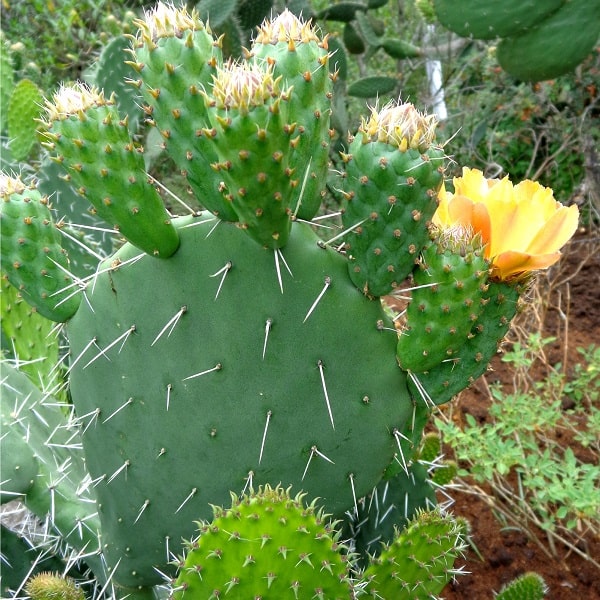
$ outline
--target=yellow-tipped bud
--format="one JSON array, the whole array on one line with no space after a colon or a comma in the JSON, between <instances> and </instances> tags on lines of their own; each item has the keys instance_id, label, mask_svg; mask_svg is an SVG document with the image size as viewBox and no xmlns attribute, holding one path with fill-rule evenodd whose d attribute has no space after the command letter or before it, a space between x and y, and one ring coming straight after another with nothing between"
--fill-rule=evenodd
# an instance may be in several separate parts
<instances>
[{"instance_id":1,"label":"yellow-tipped bud","mask_svg":"<svg viewBox=\"0 0 600 600\"><path fill-rule=\"evenodd\" d=\"M145 12L143 19L133 21L140 29L139 34L145 42L152 43L161 38L168 37L181 37L184 32L207 29L194 8L190 14L185 7L177 8L171 3L158 2L154 8Z\"/></svg>"},{"instance_id":2,"label":"yellow-tipped bud","mask_svg":"<svg viewBox=\"0 0 600 600\"><path fill-rule=\"evenodd\" d=\"M245 63L241 63L230 61L216 71L212 95L218 107L228 109L233 108L246 113L250 107L264 105L270 99L283 96L279 86L282 77L274 78L271 66L260 65Z\"/></svg>"},{"instance_id":3,"label":"yellow-tipped bud","mask_svg":"<svg viewBox=\"0 0 600 600\"><path fill-rule=\"evenodd\" d=\"M359 131L363 136L363 142L380 141L397 146L402 152L410 148L424 152L430 147L435 138L436 119L434 115L426 115L420 112L411 103L390 103L379 111L375 108L371 108L371 115L368 120L363 118Z\"/></svg>"},{"instance_id":4,"label":"yellow-tipped bud","mask_svg":"<svg viewBox=\"0 0 600 600\"><path fill-rule=\"evenodd\" d=\"M46 112L49 126L54 121L63 120L72 115L81 115L90 107L114 104L114 98L106 100L103 93L95 87L88 87L85 83L78 82L70 85L61 85L58 91L53 96L51 101L46 99L45 104Z\"/></svg>"},{"instance_id":5,"label":"yellow-tipped bud","mask_svg":"<svg viewBox=\"0 0 600 600\"><path fill-rule=\"evenodd\" d=\"M18 175L14 176L10 176L2 172L0 175L0 197L5 199L9 197L13 194L22 194L27 187Z\"/></svg>"},{"instance_id":6,"label":"yellow-tipped bud","mask_svg":"<svg viewBox=\"0 0 600 600\"><path fill-rule=\"evenodd\" d=\"M313 41L319 43L323 42L310 22L306 22L296 16L286 8L284 11L273 20L266 19L259 28L258 33L255 39L255 43L266 44L275 44L279 42L298 42L307 43Z\"/></svg>"}]
</instances>

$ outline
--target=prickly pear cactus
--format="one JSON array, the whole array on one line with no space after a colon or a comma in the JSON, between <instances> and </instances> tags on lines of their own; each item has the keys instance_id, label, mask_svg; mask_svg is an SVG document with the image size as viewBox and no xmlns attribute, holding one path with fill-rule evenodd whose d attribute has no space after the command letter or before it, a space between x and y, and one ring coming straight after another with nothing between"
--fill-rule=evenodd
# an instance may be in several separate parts
<instances>
[{"instance_id":1,"label":"prickly pear cactus","mask_svg":"<svg viewBox=\"0 0 600 600\"><path fill-rule=\"evenodd\" d=\"M435 140L435 122L409 104L392 103L365 119L342 156L343 232L325 243L307 222L320 204L327 168L332 87L328 40L287 11L263 27L243 61L223 61L221 43L195 13L161 4L147 14L131 44L132 81L150 125L158 128L167 151L187 177L193 195L207 210L173 218L145 169L144 152L112 98L80 84L63 87L46 105L45 148L85 204L114 231L117 250L89 275L72 276L48 198L33 187L8 177L2 193L2 268L27 301L48 318L65 323L69 341L68 374L78 439L83 446L93 520L100 519L101 559L119 593L142 597L176 570L171 558L183 552L182 540L193 536L193 520L210 518L211 507L259 486L291 486L321 500L328 514L358 513L365 497L393 481L397 519L411 517L398 503L410 503L412 513L432 499L424 465L413 464L431 405L446 401L485 367L516 308L517 288L488 281L489 265L477 246L436 237L430 224L442 183L444 150ZM406 287L407 276L416 284L400 340L380 297ZM378 514L368 528L389 543L394 531ZM453 540L441 533L436 540L442 557L449 555ZM44 517L47 509L35 484L34 503ZM57 498L61 519L74 512L70 500L65 508ZM27 478L17 481L19 493L31 494ZM44 191L50 188L52 170L45 171ZM220 585L237 586L234 573ZM30 455L26 472L33 474L36 466Z\"/></svg>"}]
</instances>

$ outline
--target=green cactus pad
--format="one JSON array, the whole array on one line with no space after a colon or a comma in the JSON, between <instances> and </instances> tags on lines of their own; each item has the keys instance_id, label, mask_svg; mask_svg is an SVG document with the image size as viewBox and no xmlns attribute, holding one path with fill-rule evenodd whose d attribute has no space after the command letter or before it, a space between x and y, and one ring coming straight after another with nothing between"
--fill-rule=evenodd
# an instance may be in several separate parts
<instances>
[{"instance_id":1,"label":"green cactus pad","mask_svg":"<svg viewBox=\"0 0 600 600\"><path fill-rule=\"evenodd\" d=\"M224 223L205 213L202 217L176 219L182 247L169 261L153 261L128 244L106 263L87 293L88 300L68 326L72 361L71 388L76 410L86 425L83 441L99 500L107 562L120 565L115 581L130 586L160 583L155 567L165 570L166 545L175 553L181 537L190 537L191 520L206 516L209 503L224 503L230 491L274 481L306 490L311 497L319 497L328 511L338 515L375 486L399 446L394 432L406 430L414 409L406 390L406 378L394 359L397 337L378 302L369 301L348 281L346 259L331 249L321 248L309 226L295 222L288 244L278 253L260 247L235 225Z\"/></svg>"},{"instance_id":2,"label":"green cactus pad","mask_svg":"<svg viewBox=\"0 0 600 600\"><path fill-rule=\"evenodd\" d=\"M367 590L373 597L400 600L427 600L439 594L456 573L453 567L455 561L466 547L464 538L467 532L466 523L436 510L429 512L421 511L404 531L400 532L392 543L386 546L378 557L374 558L364 575L369 582Z\"/></svg>"},{"instance_id":3,"label":"green cactus pad","mask_svg":"<svg viewBox=\"0 0 600 600\"><path fill-rule=\"evenodd\" d=\"M586 0L569 0L558 10L542 21L536 23L534 27L520 35L503 39L497 46L497 57L500 64L507 72L519 79L526 81L539 81L554 78L571 71L588 55L592 52L600 34L600 3ZM538 7L547 3L535 2Z\"/></svg>"},{"instance_id":4,"label":"green cactus pad","mask_svg":"<svg viewBox=\"0 0 600 600\"><path fill-rule=\"evenodd\" d=\"M400 366L407 371L420 372L428 370L445 360L452 359L466 341L469 334L482 309L482 300L487 279L488 265L483 257L471 248L465 248L460 253L456 247L445 247L444 243L433 242L423 251L419 269L415 271L411 299L406 312L406 327L399 337L397 350Z\"/></svg>"},{"instance_id":5,"label":"green cactus pad","mask_svg":"<svg viewBox=\"0 0 600 600\"><path fill-rule=\"evenodd\" d=\"M315 599L342 600L350 597L349 569L347 558L342 552L347 550L339 541L339 534L323 512L315 507L315 502L305 507L302 494L292 498L289 489L266 487L239 498L232 494L232 506L228 509L213 507L214 517L212 521L199 523L200 536L189 543L188 551L175 584L173 596L175 600L202 600L229 596L246 599L255 598L278 600L311 600Z\"/></svg>"},{"instance_id":6,"label":"green cactus pad","mask_svg":"<svg viewBox=\"0 0 600 600\"><path fill-rule=\"evenodd\" d=\"M72 285L73 281L68 270L68 259L61 246L61 235L53 222L47 199L35 189L24 186L20 180L9 178L3 175L2 190L0 194L0 219L2 227L1 248L1 267L10 281L19 291L24 299L42 315L51 320L61 322L65 321L75 313L81 299Z\"/></svg>"},{"instance_id":7,"label":"green cactus pad","mask_svg":"<svg viewBox=\"0 0 600 600\"><path fill-rule=\"evenodd\" d=\"M237 222L237 216L219 190L219 184L210 165L217 161L216 152L201 131L209 126L204 96L200 93L210 86L218 64L222 64L222 50L210 31L199 18L195 11L188 13L186 9L159 4L155 10L147 13L145 20L136 22L140 28L137 36L132 45L133 60L130 64L138 72L140 79L135 82L145 102L149 120L156 126L163 136L165 146L178 167L186 176L191 188L200 204L224 220Z\"/></svg>"},{"instance_id":8,"label":"green cactus pad","mask_svg":"<svg viewBox=\"0 0 600 600\"><path fill-rule=\"evenodd\" d=\"M31 452L35 455L38 471L23 501L29 510L47 525L48 534L60 536L61 543L84 554L86 563L94 572L99 581L105 581L106 572L101 558L99 523L93 487L89 484L77 424L68 418L67 405L63 405L54 397L38 389L25 374L13 368L10 364L3 362L0 386L0 412L2 416L2 430L10 430L11 437L20 436L26 440L27 448L18 450L25 452L24 459L30 460ZM9 450L4 445L8 439L4 434L0 440L0 449L4 464L4 457L9 455Z\"/></svg>"},{"instance_id":9,"label":"green cactus pad","mask_svg":"<svg viewBox=\"0 0 600 600\"><path fill-rule=\"evenodd\" d=\"M56 324L43 316L29 305L23 298L15 286L11 285L7 277L3 275L0 281L0 317L2 332L9 343L4 349L5 354L18 361L21 370L25 372L35 381L41 381L45 385L50 385L50 374L56 369L56 365L59 355L59 336L51 333Z\"/></svg>"},{"instance_id":10,"label":"green cactus pad","mask_svg":"<svg viewBox=\"0 0 600 600\"><path fill-rule=\"evenodd\" d=\"M273 66L274 76L282 76L284 88L294 88L288 103L289 121L297 124L296 138L290 158L290 165L300 182L294 189L290 204L296 217L310 221L318 211L323 197L329 162L329 132L333 83L330 76L328 63L329 59L327 40L321 39L314 28L286 10L273 21L266 21L259 30L251 49L253 61L269 61Z\"/></svg>"},{"instance_id":11,"label":"green cactus pad","mask_svg":"<svg viewBox=\"0 0 600 600\"><path fill-rule=\"evenodd\" d=\"M433 147L425 149L408 147L400 149L396 143L390 140L380 141L376 139L367 142L360 133L350 145L349 154L344 155L346 166L346 178L343 183L346 200L344 205L343 224L349 230L345 237L347 253L351 258L349 265L350 277L357 286L366 293L375 296L382 296L388 294L405 279L414 268L420 252L430 238L426 225L430 220L437 206L437 193L442 183L442 163L444 154L441 149Z\"/></svg>"},{"instance_id":12,"label":"green cactus pad","mask_svg":"<svg viewBox=\"0 0 600 600\"><path fill-rule=\"evenodd\" d=\"M34 450L27 442L22 431L10 426L13 420L8 412L10 407L2 403L1 408L0 420L2 427L2 434L0 445L2 452L2 460L0 464L0 503L21 499L32 487L39 470L38 462Z\"/></svg>"},{"instance_id":13,"label":"green cactus pad","mask_svg":"<svg viewBox=\"0 0 600 600\"><path fill-rule=\"evenodd\" d=\"M500 343L509 329L510 323L517 310L519 296L523 289L523 285L498 282L489 282L488 290L483 294L484 305L477 321L473 327L469 337L452 359L441 363L426 372L419 373L411 377L409 385L414 394L425 398L429 402L439 405L446 402L485 372Z\"/></svg>"},{"instance_id":14,"label":"green cactus pad","mask_svg":"<svg viewBox=\"0 0 600 600\"><path fill-rule=\"evenodd\" d=\"M442 24L452 31L464 37L473 37L477 39L492 39L496 37L516 36L532 27L537 25L565 4L565 0L545 0L541 2L537 0L504 0L500 3L492 3L487 0L433 0L433 7L437 17Z\"/></svg>"},{"instance_id":15,"label":"green cactus pad","mask_svg":"<svg viewBox=\"0 0 600 600\"><path fill-rule=\"evenodd\" d=\"M37 130L39 126L38 120L42 112L43 97L42 92L35 83L27 79L23 79L16 84L11 95L7 114L8 134L10 141L10 149L14 160L26 160L36 141Z\"/></svg>"},{"instance_id":16,"label":"green cactus pad","mask_svg":"<svg viewBox=\"0 0 600 600\"><path fill-rule=\"evenodd\" d=\"M495 600L542 600L548 589L542 577L538 573L529 572L506 584L498 594Z\"/></svg>"},{"instance_id":17,"label":"green cactus pad","mask_svg":"<svg viewBox=\"0 0 600 600\"><path fill-rule=\"evenodd\" d=\"M63 167L65 174L79 193L91 203L98 215L136 246L151 255L163 258L170 256L178 249L178 237L157 190L151 185L145 172L144 160L140 150L133 142L126 120L121 120L115 106L115 99L105 100L103 95L96 90L85 88L82 84L62 88L47 105L48 119L47 145L52 155Z\"/></svg>"}]
</instances>

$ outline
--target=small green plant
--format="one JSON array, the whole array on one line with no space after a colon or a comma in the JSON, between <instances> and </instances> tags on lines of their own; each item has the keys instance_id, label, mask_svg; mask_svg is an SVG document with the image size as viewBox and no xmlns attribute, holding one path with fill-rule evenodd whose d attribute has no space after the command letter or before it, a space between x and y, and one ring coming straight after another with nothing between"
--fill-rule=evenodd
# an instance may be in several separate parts
<instances>
[{"instance_id":1,"label":"small green plant","mask_svg":"<svg viewBox=\"0 0 600 600\"><path fill-rule=\"evenodd\" d=\"M574 549L573 541L583 532L598 532L600 528L600 468L598 446L598 400L600 388L600 350L596 347L580 350L583 359L569 377L555 367L543 380L523 385L526 380L520 378L521 386L510 393L498 385L491 386L492 401L489 411L489 422L481 424L467 413L463 426L437 417L436 425L460 462L459 475L476 484L490 483L495 493L504 503L503 516L524 529L536 526L547 532L550 549L556 553L554 541L561 539ZM528 372L543 349L553 338L541 338L538 333L529 337L529 344L517 344L503 356L503 361L522 373ZM567 442L570 435L592 453L585 460L577 456ZM566 396L573 399L573 408L564 411L561 404ZM515 481L509 477L513 472L516 476Z\"/></svg>"}]
</instances>

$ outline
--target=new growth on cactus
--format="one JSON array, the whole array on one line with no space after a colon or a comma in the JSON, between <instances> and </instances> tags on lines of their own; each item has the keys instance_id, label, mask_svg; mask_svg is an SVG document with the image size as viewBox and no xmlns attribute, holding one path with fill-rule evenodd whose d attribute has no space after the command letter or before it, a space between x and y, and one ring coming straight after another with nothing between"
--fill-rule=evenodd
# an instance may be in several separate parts
<instances>
[{"instance_id":1,"label":"new growth on cactus","mask_svg":"<svg viewBox=\"0 0 600 600\"><path fill-rule=\"evenodd\" d=\"M127 62L148 124L156 129L203 210L176 217L165 207L155 181L145 171L144 150L112 98L78 83L63 87L46 105L45 146L65 178L115 234L115 251L87 276L74 277L61 241L61 214L53 215L52 201L29 183L5 176L1 194L2 271L37 312L64 325L69 345L65 360L70 396L69 417L52 409L52 435L45 425L23 430L24 419L5 419L12 432L1 444L23 457L24 479L7 474L7 481L43 519L49 511L44 492L52 496L51 526L64 537L64 521L76 512L84 530L66 536L102 582L115 586L115 596L147 597L152 587L177 574L173 558L185 551L181 540L192 538L195 520L211 518L211 505L222 505L234 494L232 512L216 511L219 533L210 529L188 553L180 578L194 577L197 553L226 530L241 548L256 506L281 502L296 509L300 501L287 496L288 485L318 500L337 520L358 514L377 490L393 486L396 523L378 517L365 525L388 545L363 552L380 554L381 575L368 570L369 585L388 598L393 583L404 589L390 557L413 532L394 529L435 501L417 450L432 405L446 401L486 367L514 314L520 288L512 281L491 280L486 236L467 240L431 226L443 181L445 151L435 140L435 121L403 101L371 109L343 153L341 233L328 241L320 240L310 223L322 203L329 160L332 85L327 38L287 10L261 26L245 57L236 63L222 57L221 42L194 12L160 3L138 25ZM414 585L429 577L426 594L439 593L459 549L456 526L433 531L432 554L423 549ZM337 538L327 528L306 544L297 561L312 569L310 556L325 539L329 556L319 568L335 574L335 587L350 578L334 548ZM382 296L405 289L411 279L412 297L400 335L382 305ZM13 406L49 407L48 397L28 393L30 383L10 374ZM79 452L68 474L84 472L81 485L51 476L71 444ZM215 562L224 591L243 585L233 566ZM250 552L241 570L254 568L265 545ZM353 523L353 545L362 553L359 522ZM71 437L57 448L49 442L67 431ZM329 597L317 581L309 593ZM308 507L310 528L321 518ZM263 503L251 493L258 488L269 498ZM229 521L239 523L240 536L229 531ZM422 570L427 555L438 566ZM3 416L15 413L11 404L3 404ZM248 509L250 521L239 520Z\"/></svg>"}]
</instances>

